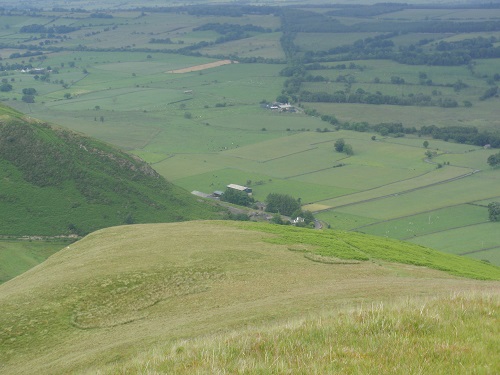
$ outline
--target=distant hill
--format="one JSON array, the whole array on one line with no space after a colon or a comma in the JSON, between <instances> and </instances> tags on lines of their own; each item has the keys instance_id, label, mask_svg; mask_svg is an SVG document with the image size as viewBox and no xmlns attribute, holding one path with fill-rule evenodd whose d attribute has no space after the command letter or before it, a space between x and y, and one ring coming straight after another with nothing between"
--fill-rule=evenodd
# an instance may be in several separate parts
<instances>
[{"instance_id":1,"label":"distant hill","mask_svg":"<svg viewBox=\"0 0 500 375\"><path fill-rule=\"evenodd\" d=\"M215 208L198 201L187 192L168 182L142 160L97 140L34 120L24 118L22 114L0 104L0 213L0 236L39 236L84 235L100 228L124 224L154 222L166 222L212 218L216 217Z\"/></svg>"},{"instance_id":2,"label":"distant hill","mask_svg":"<svg viewBox=\"0 0 500 375\"><path fill-rule=\"evenodd\" d=\"M369 358L374 369L391 368L386 373L432 372L437 360L439 369L458 369L493 368L498 336L498 303L500 295L500 268L481 262L438 252L419 246L356 233L324 231L257 223L222 221L192 221L192 222L119 226L95 232L61 250L39 265L0 286L0 374L118 373L219 373L218 369L232 369L231 373L309 373L303 367L291 367L297 371L279 371L280 359L291 358L289 364L319 366L317 373L328 373L333 360L321 359L324 349L342 366L353 365L361 358ZM319 316L324 313L332 317L323 324L307 324L305 336L287 323ZM384 344L383 354L397 348L402 352L396 356L377 355L379 346ZM483 281L449 275L466 273ZM402 313L389 307L394 303L404 305ZM474 295L479 299L471 302L460 297ZM444 351L446 355L436 355L429 347ZM435 310L441 299L447 308ZM432 298L439 298L438 302L427 304ZM286 357L275 344L289 353ZM203 353L216 356L208 360ZM433 268L448 268L445 273ZM391 357L397 362L383 362ZM269 325L277 325L278 331L273 330ZM213 360L217 368L209 368Z\"/></svg>"}]
</instances>

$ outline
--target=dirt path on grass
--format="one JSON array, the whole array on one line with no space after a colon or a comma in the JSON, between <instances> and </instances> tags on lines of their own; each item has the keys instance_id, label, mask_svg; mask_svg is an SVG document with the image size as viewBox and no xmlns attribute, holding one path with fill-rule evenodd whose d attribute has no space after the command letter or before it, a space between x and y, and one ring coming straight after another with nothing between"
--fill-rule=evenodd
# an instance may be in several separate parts
<instances>
[{"instance_id":1,"label":"dirt path on grass","mask_svg":"<svg viewBox=\"0 0 500 375\"><path fill-rule=\"evenodd\" d=\"M167 73L173 73L175 74L192 72L199 71L212 68L230 64L234 63L238 63L237 61L229 60L220 60L215 62L204 64L194 66L185 68L167 71Z\"/></svg>"}]
</instances>

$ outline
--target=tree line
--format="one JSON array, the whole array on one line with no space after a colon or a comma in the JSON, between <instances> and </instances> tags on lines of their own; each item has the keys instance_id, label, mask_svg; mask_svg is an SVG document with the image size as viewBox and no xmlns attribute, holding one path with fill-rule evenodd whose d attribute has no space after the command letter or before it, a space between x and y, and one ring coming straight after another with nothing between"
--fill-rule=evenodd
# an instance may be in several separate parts
<instances>
[{"instance_id":1,"label":"tree line","mask_svg":"<svg viewBox=\"0 0 500 375\"><path fill-rule=\"evenodd\" d=\"M20 33L33 33L56 34L64 34L79 30L80 30L80 27L64 25L55 25L47 27L43 25L39 24L33 24L31 25L27 25L20 28Z\"/></svg>"},{"instance_id":2,"label":"tree line","mask_svg":"<svg viewBox=\"0 0 500 375\"><path fill-rule=\"evenodd\" d=\"M418 129L414 127L406 127L401 123L388 123L370 124L366 122L339 122L334 115L322 115L321 119L340 129L362 132L375 132L383 136L390 136L401 137L407 134L414 134L420 136L426 136L445 141L451 141L463 144L469 144L483 147L489 145L494 148L500 148L500 132L480 131L475 127L471 126L457 126L439 127L435 125L425 125ZM496 157L500 164L500 152ZM319 115L316 113L309 113L315 115Z\"/></svg>"}]
</instances>

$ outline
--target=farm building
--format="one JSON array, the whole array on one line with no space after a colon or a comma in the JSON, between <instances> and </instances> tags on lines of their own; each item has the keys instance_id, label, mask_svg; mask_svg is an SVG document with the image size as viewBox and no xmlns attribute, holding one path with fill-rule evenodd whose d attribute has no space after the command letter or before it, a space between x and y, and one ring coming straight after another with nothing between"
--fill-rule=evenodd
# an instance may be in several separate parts
<instances>
[{"instance_id":1,"label":"farm building","mask_svg":"<svg viewBox=\"0 0 500 375\"><path fill-rule=\"evenodd\" d=\"M212 196L216 197L220 197L222 196L224 192L222 191L216 190L218 191L214 191L212 194Z\"/></svg>"},{"instance_id":2,"label":"farm building","mask_svg":"<svg viewBox=\"0 0 500 375\"><path fill-rule=\"evenodd\" d=\"M235 184L230 184L226 186L228 188L245 192L249 194L253 193L252 192L252 189L248 187Z\"/></svg>"}]
</instances>

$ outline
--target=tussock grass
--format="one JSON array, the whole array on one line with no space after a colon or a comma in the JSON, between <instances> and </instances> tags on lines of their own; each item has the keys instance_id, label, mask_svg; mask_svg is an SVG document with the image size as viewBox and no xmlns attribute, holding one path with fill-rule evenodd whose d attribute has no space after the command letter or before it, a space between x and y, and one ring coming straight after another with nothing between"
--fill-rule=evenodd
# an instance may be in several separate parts
<instances>
[{"instance_id":1,"label":"tussock grass","mask_svg":"<svg viewBox=\"0 0 500 375\"><path fill-rule=\"evenodd\" d=\"M500 300L498 294L460 294L427 300L411 299L398 303L386 305L381 303L360 307L354 310L337 312L274 325L268 325L191 340L184 340L160 346L140 354L123 366L116 366L98 373L103 374L130 373L221 374L322 374L331 373L354 374L399 374L403 373L462 374L477 373L492 374L500 371L500 331L499 318Z\"/></svg>"}]
</instances>

